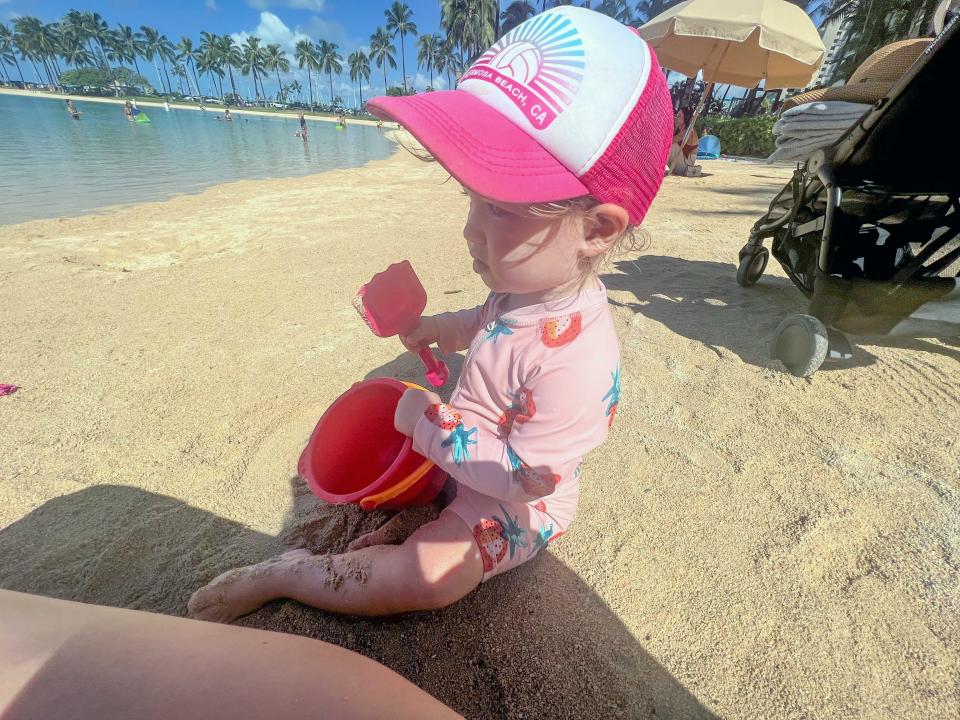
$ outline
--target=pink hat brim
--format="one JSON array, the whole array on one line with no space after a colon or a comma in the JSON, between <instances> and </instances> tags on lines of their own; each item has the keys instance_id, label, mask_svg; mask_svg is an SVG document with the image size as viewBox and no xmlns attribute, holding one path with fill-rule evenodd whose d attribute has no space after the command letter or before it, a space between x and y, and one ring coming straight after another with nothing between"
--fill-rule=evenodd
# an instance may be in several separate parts
<instances>
[{"instance_id":1,"label":"pink hat brim","mask_svg":"<svg viewBox=\"0 0 960 720\"><path fill-rule=\"evenodd\" d=\"M399 123L418 140L447 171L467 188L484 197L504 203L537 203L569 199L591 194L578 178L537 142L504 116L468 92L454 90L432 92L402 97L379 96L367 102L367 109L372 115Z\"/></svg>"}]
</instances>

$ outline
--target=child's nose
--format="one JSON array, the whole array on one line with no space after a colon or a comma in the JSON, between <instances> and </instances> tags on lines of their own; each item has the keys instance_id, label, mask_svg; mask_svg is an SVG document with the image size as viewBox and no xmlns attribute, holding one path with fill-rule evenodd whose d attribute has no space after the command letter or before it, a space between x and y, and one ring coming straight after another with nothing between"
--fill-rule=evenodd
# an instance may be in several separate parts
<instances>
[{"instance_id":1,"label":"child's nose","mask_svg":"<svg viewBox=\"0 0 960 720\"><path fill-rule=\"evenodd\" d=\"M486 244L485 237L481 225L476 217L477 213L471 209L468 215L467 221L464 227L463 235L468 244L468 248L472 249L476 247L482 247Z\"/></svg>"}]
</instances>

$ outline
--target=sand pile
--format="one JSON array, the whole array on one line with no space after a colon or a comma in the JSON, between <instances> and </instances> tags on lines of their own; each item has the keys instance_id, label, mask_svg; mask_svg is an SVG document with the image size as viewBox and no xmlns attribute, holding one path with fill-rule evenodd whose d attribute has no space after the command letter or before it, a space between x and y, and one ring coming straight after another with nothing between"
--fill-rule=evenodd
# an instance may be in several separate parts
<instances>
[{"instance_id":1,"label":"sand pile","mask_svg":"<svg viewBox=\"0 0 960 720\"><path fill-rule=\"evenodd\" d=\"M797 380L766 360L769 334L781 318L804 307L800 296L775 268L751 291L735 285L735 261L750 226L790 173L784 168L714 162L703 179L668 178L648 222L655 244L644 254L623 259L604 273L624 351L623 395L611 440L586 461L579 517L571 532L535 561L496 580L448 610L379 622L337 618L288 602L274 603L241 623L320 637L381 660L469 717L946 717L960 715L960 446L960 349L933 340L860 348L852 366ZM365 168L294 179L234 183L191 196L86 217L0 228L0 380L23 386L0 403L0 587L182 615L191 591L228 567L263 559L294 545L335 552L385 516L318 505L294 475L297 458L321 412L353 381L371 376L420 377L419 363L394 342L374 338L349 306L353 291L375 271L400 258L410 258L429 292L431 312L466 307L484 299L460 234L467 201L439 168L402 154Z\"/></svg>"}]
</instances>

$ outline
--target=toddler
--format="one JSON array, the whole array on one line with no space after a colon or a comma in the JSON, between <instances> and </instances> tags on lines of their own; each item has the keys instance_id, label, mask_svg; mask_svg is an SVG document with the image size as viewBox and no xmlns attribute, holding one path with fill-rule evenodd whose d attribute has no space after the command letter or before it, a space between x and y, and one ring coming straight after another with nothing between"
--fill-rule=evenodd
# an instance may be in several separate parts
<instances>
[{"instance_id":1,"label":"toddler","mask_svg":"<svg viewBox=\"0 0 960 720\"><path fill-rule=\"evenodd\" d=\"M432 392L407 390L394 414L397 429L413 438L414 449L448 471L456 494L435 520L422 526L400 544L390 544L389 525L361 538L343 555L317 555L303 549L222 575L193 595L187 609L196 618L228 622L282 596L330 611L359 615L382 615L443 607L463 598L481 583L532 558L569 528L577 509L581 458L603 442L616 414L620 391L619 349L596 264L640 224L662 181L672 134L672 107L664 76L651 50L633 30L602 14L565 5L535 16L499 39L462 77L456 90L374 99L367 106L374 115L401 123L465 188L471 202L464 233L476 273L492 291L483 306L425 318L403 342L410 350L435 341L443 352L467 351L461 376L448 405Z\"/></svg>"}]
</instances>

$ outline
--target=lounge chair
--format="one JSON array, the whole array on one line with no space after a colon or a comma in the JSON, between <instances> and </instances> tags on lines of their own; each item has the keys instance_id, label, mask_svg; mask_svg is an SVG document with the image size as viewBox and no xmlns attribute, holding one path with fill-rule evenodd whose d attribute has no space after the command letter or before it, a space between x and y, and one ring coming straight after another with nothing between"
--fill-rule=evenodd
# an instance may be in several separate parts
<instances>
[{"instance_id":1,"label":"lounge chair","mask_svg":"<svg viewBox=\"0 0 960 720\"><path fill-rule=\"evenodd\" d=\"M794 284L810 299L809 314L788 316L775 331L770 353L796 375L809 376L829 357L841 359L853 355L846 335L960 338L960 145L940 141L931 127L949 125L951 115L944 103L945 88L953 87L960 62L960 22L955 18L890 91L833 145L820 150L798 167L788 185L776 196L765 215L752 228L750 239L741 250L737 280L744 288L754 285L762 275L770 254L762 241L772 237L772 252Z\"/></svg>"}]
</instances>

